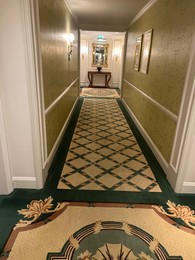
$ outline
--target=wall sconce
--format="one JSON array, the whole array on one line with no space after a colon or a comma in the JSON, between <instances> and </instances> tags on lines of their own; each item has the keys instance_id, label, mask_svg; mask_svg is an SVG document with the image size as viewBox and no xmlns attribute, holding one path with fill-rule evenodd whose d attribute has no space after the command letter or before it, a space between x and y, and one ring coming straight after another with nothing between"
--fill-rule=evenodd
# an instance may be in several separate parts
<instances>
[{"instance_id":1,"label":"wall sconce","mask_svg":"<svg viewBox=\"0 0 195 260\"><path fill-rule=\"evenodd\" d=\"M115 48L114 53L115 59L117 62L120 56L121 56L121 52L120 48Z\"/></svg>"},{"instance_id":2,"label":"wall sconce","mask_svg":"<svg viewBox=\"0 0 195 260\"><path fill-rule=\"evenodd\" d=\"M68 46L68 61L70 61L70 58L73 53L73 45L71 44L69 45Z\"/></svg>"},{"instance_id":3,"label":"wall sconce","mask_svg":"<svg viewBox=\"0 0 195 260\"><path fill-rule=\"evenodd\" d=\"M81 46L81 57L83 61L85 56L87 54L88 50L86 46Z\"/></svg>"},{"instance_id":4,"label":"wall sconce","mask_svg":"<svg viewBox=\"0 0 195 260\"><path fill-rule=\"evenodd\" d=\"M74 34L72 33L68 33L70 34L66 34L65 37L68 44L68 61L70 61L70 58L73 53L73 48Z\"/></svg>"}]
</instances>

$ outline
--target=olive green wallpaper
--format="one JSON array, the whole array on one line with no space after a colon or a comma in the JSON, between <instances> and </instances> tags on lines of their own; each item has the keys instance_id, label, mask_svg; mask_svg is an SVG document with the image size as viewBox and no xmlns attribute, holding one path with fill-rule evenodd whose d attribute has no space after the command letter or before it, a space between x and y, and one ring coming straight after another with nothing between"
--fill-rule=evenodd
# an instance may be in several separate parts
<instances>
[{"instance_id":1,"label":"olive green wallpaper","mask_svg":"<svg viewBox=\"0 0 195 260\"><path fill-rule=\"evenodd\" d=\"M191 0L158 0L153 6L130 27L128 33L126 59L124 79L162 106L177 116L179 112L180 105L188 63L191 48L195 22L194 17L195 1ZM151 103L148 103L148 99L136 91L128 84L124 82L123 87L123 98L137 118L166 160L169 161L175 132L176 123L165 113L161 112L157 106ZM153 29L153 35L151 52L148 75L135 71L133 67L136 38L137 37L150 29Z\"/></svg>"},{"instance_id":2,"label":"olive green wallpaper","mask_svg":"<svg viewBox=\"0 0 195 260\"><path fill-rule=\"evenodd\" d=\"M78 82L76 82L67 92L67 94L63 96L63 97L51 111L47 116L46 114L46 122L47 136L47 140L48 154L50 153L52 148L56 141L64 125L65 119L67 119L75 101L75 96L77 95L78 91Z\"/></svg>"},{"instance_id":3,"label":"olive green wallpaper","mask_svg":"<svg viewBox=\"0 0 195 260\"><path fill-rule=\"evenodd\" d=\"M78 96L78 92L79 82L77 81L71 88L71 90L66 92L66 89L79 77L78 54L78 36L79 32L76 23L66 7L64 0L39 0L39 13L40 35L40 48L42 63L43 85L43 93L45 110L54 103L56 105L47 113L46 120L46 129L47 145L48 149L47 153L49 154L70 112L72 107ZM68 45L70 45L67 39L70 34L74 35L74 40L72 46L72 52L70 56L70 60L68 60ZM62 95L65 95L60 99L58 98Z\"/></svg>"},{"instance_id":4,"label":"olive green wallpaper","mask_svg":"<svg viewBox=\"0 0 195 260\"><path fill-rule=\"evenodd\" d=\"M138 92L132 88L127 87L129 86L124 86L124 94L126 97L126 103L130 108L131 106L131 111L135 114L138 120L142 123L142 127L144 128L147 133L150 133L150 138L152 135L153 141L158 148L161 152L166 160L168 161L170 155L169 151L171 151L172 145L172 141L174 137L175 125L176 123L168 117L160 110L158 109L142 95ZM155 124L151 124L154 120ZM165 130L168 129L169 131ZM139 100L139 102L136 101Z\"/></svg>"}]
</instances>

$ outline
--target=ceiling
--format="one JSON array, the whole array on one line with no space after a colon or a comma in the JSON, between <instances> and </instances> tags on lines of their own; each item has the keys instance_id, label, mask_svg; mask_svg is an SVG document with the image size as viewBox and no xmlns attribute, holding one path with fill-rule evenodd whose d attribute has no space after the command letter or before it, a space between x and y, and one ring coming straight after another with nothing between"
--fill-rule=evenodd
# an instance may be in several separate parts
<instances>
[{"instance_id":1,"label":"ceiling","mask_svg":"<svg viewBox=\"0 0 195 260\"><path fill-rule=\"evenodd\" d=\"M141 10L143 8L151 1L149 0L65 0L66 3L70 11L77 21L81 30L96 31L109 31L122 32L127 30L128 26L133 19Z\"/></svg>"}]
</instances>

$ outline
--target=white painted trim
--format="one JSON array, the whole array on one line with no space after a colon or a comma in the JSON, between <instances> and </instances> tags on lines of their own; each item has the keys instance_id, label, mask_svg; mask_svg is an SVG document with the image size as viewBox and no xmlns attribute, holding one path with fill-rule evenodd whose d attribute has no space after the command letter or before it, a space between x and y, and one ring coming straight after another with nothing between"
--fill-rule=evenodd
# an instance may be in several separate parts
<instances>
[{"instance_id":1,"label":"white painted trim","mask_svg":"<svg viewBox=\"0 0 195 260\"><path fill-rule=\"evenodd\" d=\"M122 99L122 101L131 117L139 130L147 143L155 156L161 166L166 174L168 173L168 170L169 166L167 162L150 137L145 130L136 117L129 107L126 103L124 99Z\"/></svg>"},{"instance_id":2,"label":"white painted trim","mask_svg":"<svg viewBox=\"0 0 195 260\"><path fill-rule=\"evenodd\" d=\"M80 54L81 46L81 35L79 27L78 30L78 58L77 56L78 60L77 58L78 66L78 73L79 71L78 76L79 84L77 90L78 97L80 94L80 70L81 72L80 63L80 58L81 52Z\"/></svg>"},{"instance_id":3,"label":"white painted trim","mask_svg":"<svg viewBox=\"0 0 195 260\"><path fill-rule=\"evenodd\" d=\"M64 91L61 95L59 95L57 99L45 110L45 115L47 115L56 105L66 94L70 89L79 79L79 77L77 77Z\"/></svg>"},{"instance_id":4,"label":"white painted trim","mask_svg":"<svg viewBox=\"0 0 195 260\"><path fill-rule=\"evenodd\" d=\"M110 83L109 86L112 87L119 87L120 88L119 82L112 82L114 83ZM88 87L89 87L89 83L82 81L84 82L80 82L80 84L83 88L83 86ZM94 85L97 85L95 86L102 87L103 89L104 86L100 83L98 83Z\"/></svg>"},{"instance_id":5,"label":"white painted trim","mask_svg":"<svg viewBox=\"0 0 195 260\"><path fill-rule=\"evenodd\" d=\"M113 81L112 86L113 87L118 88L116 87L120 88L120 86L118 82L114 83Z\"/></svg>"},{"instance_id":6,"label":"white painted trim","mask_svg":"<svg viewBox=\"0 0 195 260\"><path fill-rule=\"evenodd\" d=\"M45 109L44 100L43 79L42 64L42 60L40 46L40 32L39 15L38 0L29 0L31 5L32 15L32 25L33 41L35 57L34 57L36 76L37 96L38 103L39 117L40 132L41 140L41 151L43 166L47 158L47 149L46 130L46 126L44 113Z\"/></svg>"},{"instance_id":7,"label":"white painted trim","mask_svg":"<svg viewBox=\"0 0 195 260\"><path fill-rule=\"evenodd\" d=\"M119 85L119 82L115 81L115 83L113 80L112 84L116 84Z\"/></svg>"},{"instance_id":8,"label":"white painted trim","mask_svg":"<svg viewBox=\"0 0 195 260\"><path fill-rule=\"evenodd\" d=\"M85 81L80 81L80 83L84 84L88 84L88 85L90 84Z\"/></svg>"},{"instance_id":9,"label":"white painted trim","mask_svg":"<svg viewBox=\"0 0 195 260\"><path fill-rule=\"evenodd\" d=\"M180 161L179 159L178 170L177 175L178 175L175 187L175 192L180 193L184 192L183 191L183 186L186 179L190 181L194 182L194 171L195 167L194 152L195 134L194 136L195 130L195 94L194 94L192 107L187 126L185 136L184 143L182 147ZM194 78L193 85L195 89L195 76ZM185 188L185 193L187 193L187 191ZM189 188L189 194L190 192L191 188L190 190Z\"/></svg>"},{"instance_id":10,"label":"white painted trim","mask_svg":"<svg viewBox=\"0 0 195 260\"><path fill-rule=\"evenodd\" d=\"M193 40L192 44L192 48L188 65L188 67L185 80L183 93L180 108L178 119L178 121L175 134L173 146L170 160L170 164L176 173L178 169L182 152L185 142L186 134L188 127L189 122L192 111L193 101L195 97L195 85L194 81L195 61L195 34Z\"/></svg>"},{"instance_id":11,"label":"white painted trim","mask_svg":"<svg viewBox=\"0 0 195 260\"><path fill-rule=\"evenodd\" d=\"M126 32L125 35L124 43L123 54L122 53L123 57L122 68L121 83L121 97L123 97L124 86L123 85L123 81L125 73L125 69L127 54L127 48L128 36L128 32Z\"/></svg>"},{"instance_id":12,"label":"white painted trim","mask_svg":"<svg viewBox=\"0 0 195 260\"><path fill-rule=\"evenodd\" d=\"M167 174L167 179L170 184L171 185L173 189L175 189L175 185L177 180L177 175L173 168L172 168L170 164L169 165L169 166Z\"/></svg>"},{"instance_id":13,"label":"white painted trim","mask_svg":"<svg viewBox=\"0 0 195 260\"><path fill-rule=\"evenodd\" d=\"M62 139L66 129L69 123L72 116L74 110L76 106L79 99L78 97L74 104L65 122L63 127L62 128L58 137L56 140L56 141L48 157L45 165L44 168L49 169L49 168L51 164L55 154Z\"/></svg>"},{"instance_id":14,"label":"white painted trim","mask_svg":"<svg viewBox=\"0 0 195 260\"><path fill-rule=\"evenodd\" d=\"M31 189L35 189L37 188L36 185L37 187L36 182L36 178L34 177L12 177L12 181L14 186L14 188L22 188Z\"/></svg>"},{"instance_id":15,"label":"white painted trim","mask_svg":"<svg viewBox=\"0 0 195 260\"><path fill-rule=\"evenodd\" d=\"M184 182L183 184L182 191L180 192L190 194L195 194L195 182Z\"/></svg>"},{"instance_id":16,"label":"white painted trim","mask_svg":"<svg viewBox=\"0 0 195 260\"><path fill-rule=\"evenodd\" d=\"M146 13L146 11L147 11L159 0L152 0L148 2L140 11L130 22L128 26L128 28L134 24L140 17Z\"/></svg>"},{"instance_id":17,"label":"white painted trim","mask_svg":"<svg viewBox=\"0 0 195 260\"><path fill-rule=\"evenodd\" d=\"M78 27L79 27L79 24L77 16L74 14L73 13L70 7L69 8L69 4L67 2L69 1L65 0L64 1L66 6L68 10L74 19Z\"/></svg>"},{"instance_id":18,"label":"white painted trim","mask_svg":"<svg viewBox=\"0 0 195 260\"><path fill-rule=\"evenodd\" d=\"M131 87L138 92L143 96L146 98L147 98L148 101L154 105L165 114L174 121L177 122L177 116L173 113L167 109L159 103L146 94L135 86L129 82L127 80L123 79L125 83L129 84L127 85Z\"/></svg>"},{"instance_id":19,"label":"white painted trim","mask_svg":"<svg viewBox=\"0 0 195 260\"><path fill-rule=\"evenodd\" d=\"M2 152L3 160L4 166L3 164L5 171L5 175L6 183L4 184L6 187L6 189L8 192L9 193L13 191L12 177L12 173L9 156L7 142L5 127L2 108L1 102L1 98L0 100L0 143L2 147Z\"/></svg>"},{"instance_id":20,"label":"white painted trim","mask_svg":"<svg viewBox=\"0 0 195 260\"><path fill-rule=\"evenodd\" d=\"M43 188L42 165L43 165L42 158L41 153L42 155L41 146L41 134L39 122L39 109L37 96L39 91L38 88L37 83L35 63L34 43L33 34L33 29L32 18L34 15L30 1L23 0L19 3L21 3L21 7L23 22L23 30L25 49L25 61L26 65L27 77L28 85L27 83L28 92L30 115L31 128L32 132L33 158L35 171L36 181L36 188Z\"/></svg>"},{"instance_id":21,"label":"white painted trim","mask_svg":"<svg viewBox=\"0 0 195 260\"><path fill-rule=\"evenodd\" d=\"M84 87L82 86L87 87L89 86L89 83L84 82L80 82L80 86Z\"/></svg>"}]
</instances>

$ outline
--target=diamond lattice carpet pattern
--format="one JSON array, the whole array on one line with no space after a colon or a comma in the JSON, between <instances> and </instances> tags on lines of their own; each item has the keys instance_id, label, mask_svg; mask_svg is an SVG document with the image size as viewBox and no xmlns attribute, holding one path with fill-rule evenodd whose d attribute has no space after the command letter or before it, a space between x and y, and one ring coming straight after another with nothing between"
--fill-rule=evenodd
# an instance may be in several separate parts
<instances>
[{"instance_id":1,"label":"diamond lattice carpet pattern","mask_svg":"<svg viewBox=\"0 0 195 260\"><path fill-rule=\"evenodd\" d=\"M79 117L67 157L62 171L60 180L58 184L58 189L98 190L126 191L143 192L141 191L152 192L162 192L149 165L144 156L116 100L112 99L85 98Z\"/></svg>"}]
</instances>

